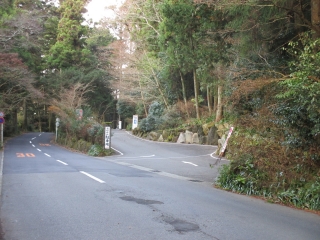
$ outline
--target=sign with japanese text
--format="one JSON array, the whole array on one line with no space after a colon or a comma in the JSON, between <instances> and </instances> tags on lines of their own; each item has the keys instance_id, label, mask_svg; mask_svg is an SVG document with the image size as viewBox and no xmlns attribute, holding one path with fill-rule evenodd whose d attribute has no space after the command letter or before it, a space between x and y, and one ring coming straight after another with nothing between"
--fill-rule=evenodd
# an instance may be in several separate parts
<instances>
[{"instance_id":1,"label":"sign with japanese text","mask_svg":"<svg viewBox=\"0 0 320 240\"><path fill-rule=\"evenodd\" d=\"M105 129L105 149L110 149L111 147L111 128L110 126L106 126Z\"/></svg>"}]
</instances>

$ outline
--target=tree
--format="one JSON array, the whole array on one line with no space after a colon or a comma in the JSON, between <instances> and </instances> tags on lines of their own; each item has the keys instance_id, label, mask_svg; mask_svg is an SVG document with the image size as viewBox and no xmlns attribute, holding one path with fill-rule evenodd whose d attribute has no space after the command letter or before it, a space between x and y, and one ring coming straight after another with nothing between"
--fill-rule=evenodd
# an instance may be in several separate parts
<instances>
[{"instance_id":1,"label":"tree","mask_svg":"<svg viewBox=\"0 0 320 240\"><path fill-rule=\"evenodd\" d=\"M86 10L84 8L88 1L86 0L63 0L59 9L61 16L58 24L57 35L57 40L55 44L50 48L49 53L47 57L47 63L49 68L58 69L62 69L67 68L71 66L89 66L93 64L92 54L84 45L89 29L89 27L81 24L84 20L82 13Z\"/></svg>"},{"instance_id":2,"label":"tree","mask_svg":"<svg viewBox=\"0 0 320 240\"><path fill-rule=\"evenodd\" d=\"M320 55L318 51L320 47L320 39L310 40L310 36L306 33L301 40L304 44L304 48L301 52L298 44L293 42L290 45L292 49L287 49L297 54L297 59L292 62L293 71L289 78L286 79L280 83L284 88L283 93L279 93L277 96L280 100L278 107L274 109L276 114L281 117L280 123L284 126L294 128L298 133L299 145L305 145L309 146L315 142L315 140L320 133L320 76L319 71Z\"/></svg>"},{"instance_id":3,"label":"tree","mask_svg":"<svg viewBox=\"0 0 320 240\"><path fill-rule=\"evenodd\" d=\"M208 69L213 69L214 63L224 58L224 53L221 54L225 49L227 45L224 43L223 38L211 33L222 28L224 21L215 19L223 19L223 15L213 7L208 6L204 4L195 4L191 1L172 1L168 0L163 2L162 11L163 20L160 25L160 44L167 55L171 58L182 73L192 72L194 83L194 96L197 118L200 118L199 103L199 93L200 83L198 71L204 66Z\"/></svg>"}]
</instances>

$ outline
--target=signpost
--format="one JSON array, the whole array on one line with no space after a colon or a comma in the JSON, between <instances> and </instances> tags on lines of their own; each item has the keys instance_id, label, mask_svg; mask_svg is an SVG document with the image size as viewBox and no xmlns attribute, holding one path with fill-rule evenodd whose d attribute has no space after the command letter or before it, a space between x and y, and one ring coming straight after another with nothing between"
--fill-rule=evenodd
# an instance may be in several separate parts
<instances>
[{"instance_id":1,"label":"signpost","mask_svg":"<svg viewBox=\"0 0 320 240\"><path fill-rule=\"evenodd\" d=\"M132 128L132 130L138 127L138 115L133 115Z\"/></svg>"},{"instance_id":2,"label":"signpost","mask_svg":"<svg viewBox=\"0 0 320 240\"><path fill-rule=\"evenodd\" d=\"M105 129L105 149L110 149L111 147L111 128L110 126L106 126Z\"/></svg>"},{"instance_id":3,"label":"signpost","mask_svg":"<svg viewBox=\"0 0 320 240\"><path fill-rule=\"evenodd\" d=\"M0 112L0 118L1 132L1 137L0 144L1 144L0 146L2 149L3 145L3 126L5 122L4 116L4 112Z\"/></svg>"},{"instance_id":4,"label":"signpost","mask_svg":"<svg viewBox=\"0 0 320 240\"><path fill-rule=\"evenodd\" d=\"M57 138L58 128L60 124L60 118L56 118L56 136L55 140L57 143Z\"/></svg>"}]
</instances>

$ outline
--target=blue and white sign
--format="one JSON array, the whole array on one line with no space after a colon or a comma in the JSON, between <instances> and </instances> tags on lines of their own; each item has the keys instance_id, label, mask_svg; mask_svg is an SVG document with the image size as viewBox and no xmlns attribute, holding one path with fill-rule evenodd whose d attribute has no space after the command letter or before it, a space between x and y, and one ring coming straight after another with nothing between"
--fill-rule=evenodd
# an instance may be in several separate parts
<instances>
[{"instance_id":1,"label":"blue and white sign","mask_svg":"<svg viewBox=\"0 0 320 240\"><path fill-rule=\"evenodd\" d=\"M138 115L133 115L132 128L132 130L138 127Z\"/></svg>"}]
</instances>

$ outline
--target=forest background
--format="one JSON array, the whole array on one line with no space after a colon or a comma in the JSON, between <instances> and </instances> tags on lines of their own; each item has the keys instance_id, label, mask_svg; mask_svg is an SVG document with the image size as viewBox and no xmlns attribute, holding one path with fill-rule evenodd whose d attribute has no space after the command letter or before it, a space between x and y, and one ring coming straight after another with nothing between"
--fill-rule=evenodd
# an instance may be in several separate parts
<instances>
[{"instance_id":1,"label":"forest background","mask_svg":"<svg viewBox=\"0 0 320 240\"><path fill-rule=\"evenodd\" d=\"M119 8L113 8L116 17L112 19L104 18L98 24L85 19L87 0L60 0L58 5L49 0L1 0L0 5L0 108L5 114L5 136L9 137L25 131L55 131L55 118L61 118L59 141L65 145L87 151L94 155L101 153L101 138L105 123L116 128L120 119L129 130L133 114L139 115L140 121L139 130L146 132L163 129L170 129L193 125L200 126L204 123L227 123L235 127L226 155L232 162L223 168L217 183L219 187L246 194L263 196L271 201L289 204L303 208L320 210L320 55L319 51L320 21L320 3L315 0L194 0L128 0Z\"/></svg>"}]
</instances>

